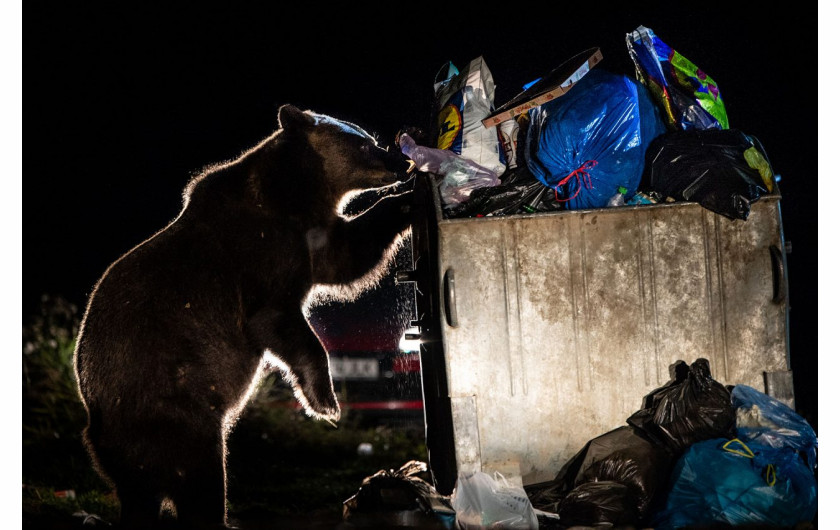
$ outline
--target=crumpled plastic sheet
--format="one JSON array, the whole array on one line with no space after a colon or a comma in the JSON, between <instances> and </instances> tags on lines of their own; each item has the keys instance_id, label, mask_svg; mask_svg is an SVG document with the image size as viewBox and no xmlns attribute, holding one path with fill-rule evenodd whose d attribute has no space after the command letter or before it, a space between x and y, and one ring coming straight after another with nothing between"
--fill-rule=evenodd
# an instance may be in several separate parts
<instances>
[{"instance_id":1,"label":"crumpled plastic sheet","mask_svg":"<svg viewBox=\"0 0 840 530\"><path fill-rule=\"evenodd\" d=\"M784 403L766 394L746 385L735 385L731 392L732 403L736 410L736 426L738 438L746 442L751 442L776 448L788 447L800 451L805 455L809 468L813 471L817 466L817 447L818 443L816 433L806 420Z\"/></svg>"},{"instance_id":2,"label":"crumpled plastic sheet","mask_svg":"<svg viewBox=\"0 0 840 530\"><path fill-rule=\"evenodd\" d=\"M419 146L408 134L402 134L399 139L401 151L414 162L419 171L431 173L443 177L439 183L440 197L445 208L451 208L466 201L474 190L485 187L498 186L501 182L499 177L493 172L470 159L460 156L449 150Z\"/></svg>"}]
</instances>

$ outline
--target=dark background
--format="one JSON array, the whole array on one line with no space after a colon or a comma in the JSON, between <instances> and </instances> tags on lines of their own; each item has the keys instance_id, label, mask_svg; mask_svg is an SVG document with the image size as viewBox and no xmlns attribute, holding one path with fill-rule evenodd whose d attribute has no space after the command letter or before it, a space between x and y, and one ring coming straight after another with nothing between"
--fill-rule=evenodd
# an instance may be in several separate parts
<instances>
[{"instance_id":1,"label":"dark background","mask_svg":"<svg viewBox=\"0 0 840 530\"><path fill-rule=\"evenodd\" d=\"M181 208L181 188L206 165L233 158L274 131L278 107L286 102L358 123L388 144L402 126L429 124L433 80L440 67L450 60L460 68L482 54L495 80L497 106L519 93L522 85L544 74L581 50L599 45L605 57L599 68L634 75L624 40L626 34L642 24L705 71L719 84L731 125L761 139L775 171L782 176L784 236L793 243L788 259L790 290L790 340L798 406L817 428L817 103L817 4L798 4L795 10L756 4L754 10L721 6L676 8L676 3L630 4L619 13L608 3L561 9L513 3L494 9L482 2L451 10L447 5L393 4L378 10L348 9L343 14L321 2L311 10L258 11L237 4L227 10L207 5L189 11L119 3L96 6L83 3L57 3L26 14L26 114L23 187L23 320L35 311L41 294L61 295L83 307L95 282L110 263L173 219ZM395 322L367 309L344 312L362 320L352 328L358 330ZM384 315L405 309L405 302L384 296L377 300Z\"/></svg>"}]
</instances>

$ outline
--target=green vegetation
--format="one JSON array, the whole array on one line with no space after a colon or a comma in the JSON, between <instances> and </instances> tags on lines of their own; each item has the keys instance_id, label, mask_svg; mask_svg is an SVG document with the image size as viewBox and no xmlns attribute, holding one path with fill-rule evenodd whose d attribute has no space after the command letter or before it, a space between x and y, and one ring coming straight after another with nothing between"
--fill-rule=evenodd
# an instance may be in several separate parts
<instances>
[{"instance_id":1,"label":"green vegetation","mask_svg":"<svg viewBox=\"0 0 840 530\"><path fill-rule=\"evenodd\" d=\"M22 495L24 522L31 523L58 519L73 520L73 514L82 512L99 515L105 519L114 519L118 512L118 504L105 483L94 471L82 441L81 432L85 424L85 412L79 398L72 362L79 319L77 307L60 298L43 297L40 311L23 330L22 389L23 420L22 433L22 471L23 491Z\"/></svg>"},{"instance_id":2,"label":"green vegetation","mask_svg":"<svg viewBox=\"0 0 840 530\"><path fill-rule=\"evenodd\" d=\"M409 460L426 460L422 428L395 425L367 426L360 417L349 414L335 427L308 417L293 407L290 388L276 375L270 375L261 384L243 413L228 442L228 490L231 516L240 521L266 519L285 514L302 514L318 511L340 514L343 502L357 491L363 479L381 469L396 469ZM79 397L72 365L72 358L79 321L79 309L63 299L44 297L40 313L23 330L23 458L22 467L24 524L37 525L64 521L65 527L80 526L86 514L95 515L107 522L116 522L120 507L112 490L93 470L80 437L87 419ZM358 449L361 443L371 444L373 453L360 455ZM76 498L58 497L66 492L73 489Z\"/></svg>"}]
</instances>

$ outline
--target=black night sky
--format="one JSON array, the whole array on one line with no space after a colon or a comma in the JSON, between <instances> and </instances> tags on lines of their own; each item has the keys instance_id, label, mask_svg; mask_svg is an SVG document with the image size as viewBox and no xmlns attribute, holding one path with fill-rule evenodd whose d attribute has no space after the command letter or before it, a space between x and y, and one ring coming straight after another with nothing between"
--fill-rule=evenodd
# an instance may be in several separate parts
<instances>
[{"instance_id":1,"label":"black night sky","mask_svg":"<svg viewBox=\"0 0 840 530\"><path fill-rule=\"evenodd\" d=\"M123 4L55 3L26 13L26 116L22 207L23 235L23 312L25 321L44 293L62 295L82 307L96 280L110 263L179 214L183 185L206 165L235 157L276 129L278 108L286 102L355 122L388 142L402 126L429 124L433 77L448 60L460 67L482 54L495 79L497 106L519 93L522 85L542 75L580 51L597 45L605 55L601 68L633 76L633 66L624 43L625 34L643 24L714 78L724 99L731 126L760 138L781 181L784 230L793 250L789 257L791 351L800 405L810 411L816 428L817 364L817 110L817 8L811 2L784 9L755 4L760 13L717 5L677 8L676 1L642 9L636 2L614 13L610 4L581 3L585 8L547 8L517 4L473 4L459 11L436 4L429 6L394 4L371 11L354 5L345 16L326 3L311 11L255 10L236 2L227 8L198 3L192 11ZM373 321L382 320L373 311L356 311ZM396 308L398 301L384 299L382 303Z\"/></svg>"}]
</instances>

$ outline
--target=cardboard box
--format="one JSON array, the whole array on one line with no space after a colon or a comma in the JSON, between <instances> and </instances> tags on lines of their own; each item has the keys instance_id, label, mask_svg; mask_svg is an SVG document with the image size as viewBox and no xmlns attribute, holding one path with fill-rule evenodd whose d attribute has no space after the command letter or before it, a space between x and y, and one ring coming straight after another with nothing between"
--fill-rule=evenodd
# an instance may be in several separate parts
<instances>
[{"instance_id":1,"label":"cardboard box","mask_svg":"<svg viewBox=\"0 0 840 530\"><path fill-rule=\"evenodd\" d=\"M591 48L580 53L563 63L533 85L497 109L489 116L482 120L483 125L488 128L512 119L532 108L536 107L563 95L571 89L573 85L603 59L600 48Z\"/></svg>"}]
</instances>

